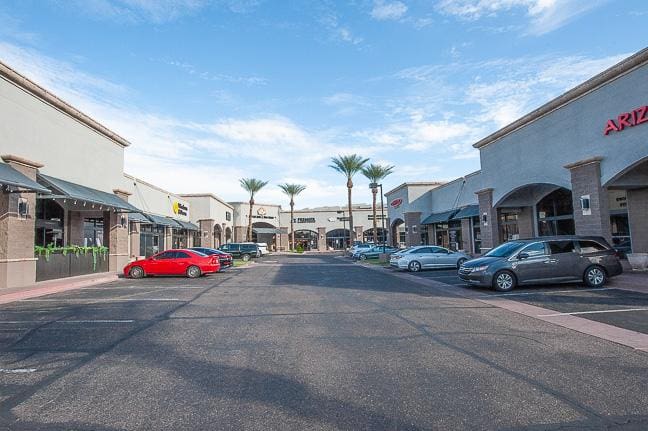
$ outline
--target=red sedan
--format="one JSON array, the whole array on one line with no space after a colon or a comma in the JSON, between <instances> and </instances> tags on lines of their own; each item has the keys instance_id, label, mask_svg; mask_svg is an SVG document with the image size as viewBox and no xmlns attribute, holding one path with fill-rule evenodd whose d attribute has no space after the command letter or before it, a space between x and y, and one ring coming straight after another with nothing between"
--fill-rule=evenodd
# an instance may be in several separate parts
<instances>
[{"instance_id":1,"label":"red sedan","mask_svg":"<svg viewBox=\"0 0 648 431\"><path fill-rule=\"evenodd\" d=\"M133 278L142 278L149 275L185 275L190 278L197 278L204 274L214 273L219 272L221 267L217 256L208 256L202 253L196 251L184 249L172 249L157 254L148 258L134 261L125 266L123 271L125 276Z\"/></svg>"}]
</instances>

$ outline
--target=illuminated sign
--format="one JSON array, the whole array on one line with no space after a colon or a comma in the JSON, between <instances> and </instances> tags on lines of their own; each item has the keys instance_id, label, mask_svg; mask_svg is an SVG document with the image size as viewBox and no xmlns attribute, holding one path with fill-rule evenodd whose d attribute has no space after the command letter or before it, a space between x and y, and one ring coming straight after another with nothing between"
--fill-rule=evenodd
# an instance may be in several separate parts
<instances>
[{"instance_id":1,"label":"illuminated sign","mask_svg":"<svg viewBox=\"0 0 648 431\"><path fill-rule=\"evenodd\" d=\"M188 214L188 207L185 205L177 201L174 201L172 205L174 214L183 216L187 216Z\"/></svg>"},{"instance_id":2,"label":"illuminated sign","mask_svg":"<svg viewBox=\"0 0 648 431\"><path fill-rule=\"evenodd\" d=\"M401 198L398 198L391 201L390 206L396 209L396 208L400 207L403 201Z\"/></svg>"},{"instance_id":3,"label":"illuminated sign","mask_svg":"<svg viewBox=\"0 0 648 431\"><path fill-rule=\"evenodd\" d=\"M610 119L608 120L604 129L604 135L607 135L611 132L618 132L622 131L627 127L633 127L648 122L648 106L643 106L630 112L621 113L616 119Z\"/></svg>"}]
</instances>

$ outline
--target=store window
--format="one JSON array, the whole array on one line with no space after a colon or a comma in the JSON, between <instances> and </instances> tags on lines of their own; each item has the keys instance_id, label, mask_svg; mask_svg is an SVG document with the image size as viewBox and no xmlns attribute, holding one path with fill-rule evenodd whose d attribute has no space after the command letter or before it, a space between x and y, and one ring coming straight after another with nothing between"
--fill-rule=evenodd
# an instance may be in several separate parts
<instances>
[{"instance_id":1,"label":"store window","mask_svg":"<svg viewBox=\"0 0 648 431\"><path fill-rule=\"evenodd\" d=\"M165 249L165 227L160 225L142 225L140 229L140 256L149 257Z\"/></svg>"},{"instance_id":2,"label":"store window","mask_svg":"<svg viewBox=\"0 0 648 431\"><path fill-rule=\"evenodd\" d=\"M35 245L44 247L50 244L59 247L64 246L64 210L58 203L53 200L47 199L38 199L36 205L36 212Z\"/></svg>"},{"instance_id":3,"label":"store window","mask_svg":"<svg viewBox=\"0 0 648 431\"><path fill-rule=\"evenodd\" d=\"M561 188L551 193L544 198L537 204L538 230L539 236L566 235L573 235L575 232L575 228L573 216L573 210L572 195L569 190Z\"/></svg>"},{"instance_id":4,"label":"store window","mask_svg":"<svg viewBox=\"0 0 648 431\"><path fill-rule=\"evenodd\" d=\"M84 218L84 233L83 246L88 247L98 247L104 245L104 218Z\"/></svg>"},{"instance_id":5,"label":"store window","mask_svg":"<svg viewBox=\"0 0 648 431\"><path fill-rule=\"evenodd\" d=\"M500 241L503 242L519 239L519 223L518 225L519 214L516 212L500 212L499 218L500 230Z\"/></svg>"},{"instance_id":6,"label":"store window","mask_svg":"<svg viewBox=\"0 0 648 431\"><path fill-rule=\"evenodd\" d=\"M185 229L173 228L172 233L172 248L176 249L187 248L187 230Z\"/></svg>"}]
</instances>

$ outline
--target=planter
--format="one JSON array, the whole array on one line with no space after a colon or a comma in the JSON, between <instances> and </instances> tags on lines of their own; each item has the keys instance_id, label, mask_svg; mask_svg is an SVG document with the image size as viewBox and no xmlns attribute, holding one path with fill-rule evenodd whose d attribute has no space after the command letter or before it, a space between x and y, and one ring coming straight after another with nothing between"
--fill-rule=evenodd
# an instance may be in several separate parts
<instances>
[{"instance_id":1,"label":"planter","mask_svg":"<svg viewBox=\"0 0 648 431\"><path fill-rule=\"evenodd\" d=\"M73 253L63 254L59 252L51 252L47 258L45 255L37 256L36 269L36 281L42 281L96 273L108 272L108 254L96 253L96 262L91 252L77 254Z\"/></svg>"},{"instance_id":2,"label":"planter","mask_svg":"<svg viewBox=\"0 0 648 431\"><path fill-rule=\"evenodd\" d=\"M634 270L643 271L648 270L648 253L631 253L627 255L628 261L633 271Z\"/></svg>"}]
</instances>

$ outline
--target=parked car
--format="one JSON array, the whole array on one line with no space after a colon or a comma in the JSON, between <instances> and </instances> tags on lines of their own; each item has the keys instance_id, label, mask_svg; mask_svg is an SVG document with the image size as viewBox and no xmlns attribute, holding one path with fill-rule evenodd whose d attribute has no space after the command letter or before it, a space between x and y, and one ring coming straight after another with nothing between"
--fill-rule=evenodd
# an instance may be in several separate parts
<instances>
[{"instance_id":1,"label":"parked car","mask_svg":"<svg viewBox=\"0 0 648 431\"><path fill-rule=\"evenodd\" d=\"M261 255L262 256L266 255L270 253L268 247L267 243L256 243L259 248Z\"/></svg>"},{"instance_id":2,"label":"parked car","mask_svg":"<svg viewBox=\"0 0 648 431\"><path fill-rule=\"evenodd\" d=\"M379 258L380 254L384 253L389 254L395 253L401 249L389 246L385 246L383 252L383 246L374 246L367 250L362 250L357 253L357 258L354 254L354 258L361 260L374 259Z\"/></svg>"},{"instance_id":3,"label":"parked car","mask_svg":"<svg viewBox=\"0 0 648 431\"><path fill-rule=\"evenodd\" d=\"M461 252L457 252L438 246L417 246L394 253L390 256L390 266L401 269L406 269L412 272L418 272L423 269L438 268L458 268L471 257Z\"/></svg>"},{"instance_id":4,"label":"parked car","mask_svg":"<svg viewBox=\"0 0 648 431\"><path fill-rule=\"evenodd\" d=\"M256 258L261 257L261 252L257 244L253 243L229 243L219 247L219 250L223 251L230 254L235 258L239 258L247 262L250 258Z\"/></svg>"},{"instance_id":5,"label":"parked car","mask_svg":"<svg viewBox=\"0 0 648 431\"><path fill-rule=\"evenodd\" d=\"M361 251L365 251L373 247L373 244L367 243L358 243L354 245L349 249L349 254L352 256L357 252Z\"/></svg>"},{"instance_id":6,"label":"parked car","mask_svg":"<svg viewBox=\"0 0 648 431\"><path fill-rule=\"evenodd\" d=\"M604 286L608 278L622 273L622 267L614 249L602 237L574 236L559 236L510 241L491 250L482 257L465 262L459 269L459 277L466 282L476 285L492 287L499 291L509 291L520 285L573 282L582 282L592 287Z\"/></svg>"},{"instance_id":7,"label":"parked car","mask_svg":"<svg viewBox=\"0 0 648 431\"><path fill-rule=\"evenodd\" d=\"M209 256L214 255L218 257L220 265L221 265L221 269L227 268L233 265L233 256L230 254L216 249L204 247L193 247L189 250L194 250Z\"/></svg>"},{"instance_id":8,"label":"parked car","mask_svg":"<svg viewBox=\"0 0 648 431\"><path fill-rule=\"evenodd\" d=\"M131 262L124 267L123 272L125 276L132 278L142 278L151 275L185 275L190 278L196 278L206 274L215 273L219 271L221 267L217 256L209 256L194 250L184 249L170 249L162 252L145 259L138 260Z\"/></svg>"}]
</instances>

